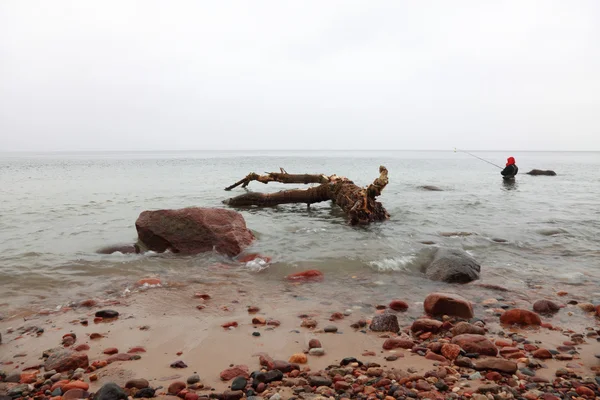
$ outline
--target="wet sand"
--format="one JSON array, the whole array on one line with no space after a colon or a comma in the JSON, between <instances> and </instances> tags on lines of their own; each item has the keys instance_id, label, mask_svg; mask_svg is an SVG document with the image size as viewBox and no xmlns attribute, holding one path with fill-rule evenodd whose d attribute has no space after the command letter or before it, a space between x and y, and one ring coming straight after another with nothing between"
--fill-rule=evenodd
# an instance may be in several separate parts
<instances>
[{"instance_id":1,"label":"wet sand","mask_svg":"<svg viewBox=\"0 0 600 400\"><path fill-rule=\"evenodd\" d=\"M415 319L424 315L420 299L412 299L406 312L376 309L375 304L356 305L356 299L321 299L301 298L284 290L276 290L266 294L265 287L232 282L228 284L215 285L172 282L160 287L145 288L116 300L95 299L96 305L62 309L52 313L43 312L17 316L1 321L0 369L9 375L43 364L41 356L44 351L61 345L63 336L68 333L76 334L76 341L71 348L87 343L90 362L109 358L102 352L108 348L116 348L122 354L135 347L143 347L139 360L113 362L105 367L85 374L83 380L90 383L89 392L95 392L108 381L123 386L132 378L146 378L158 394L165 394L171 382L184 381L193 374L199 374L202 387L197 394L221 393L229 388L231 381L220 380L220 372L233 365L247 365L250 372L260 369L259 354L267 354L274 360L288 360L293 354L307 352L309 339L317 338L326 352L323 356L308 355L308 362L299 366L316 372L339 362L346 357L355 357L363 362L377 363L385 370L395 370L420 376L443 365L406 349L383 350L382 343L395 334L354 328L350 325L361 319L369 320L378 314L390 312L398 316L401 330L407 330ZM475 304L475 316L485 322L489 340L505 339L511 333L518 333L540 347L555 349L565 344L574 332L584 334L584 343L574 345L576 350L572 360L544 360L544 367L536 369L536 376L552 381L558 368L569 368L581 378L592 382L600 363L594 354L600 354L600 343L596 340L599 327L598 319L593 312L584 312L576 305L567 305L553 318L543 318L543 322L554 324L554 328L521 329L501 327L498 321L496 303L490 300L486 306ZM119 318L95 323L94 316L97 311L106 309L119 311ZM484 380L469 380L463 391L473 391L488 381ZM255 317L279 321L279 326L252 324ZM307 283L293 286L297 292L325 283ZM315 320L319 324L313 329L300 326L305 319ZM171 368L170 364L182 360L188 368ZM336 334L322 331L326 326L337 326ZM290 388L280 389L283 399L291 396ZM412 337L416 343L427 345L427 338ZM342 319L331 321L332 313L346 314ZM554 300L563 304L570 297L558 296ZM386 361L385 357L393 354L400 357L394 361ZM222 328L228 322L236 322L238 327ZM250 313L248 307L258 307L261 311ZM95 374L99 380L89 382L90 374ZM91 339L93 333L101 334L101 338ZM512 307L525 304L505 302ZM7 390L7 384L1 383L0 390ZM43 328L43 333L38 335L35 328Z\"/></svg>"}]
</instances>

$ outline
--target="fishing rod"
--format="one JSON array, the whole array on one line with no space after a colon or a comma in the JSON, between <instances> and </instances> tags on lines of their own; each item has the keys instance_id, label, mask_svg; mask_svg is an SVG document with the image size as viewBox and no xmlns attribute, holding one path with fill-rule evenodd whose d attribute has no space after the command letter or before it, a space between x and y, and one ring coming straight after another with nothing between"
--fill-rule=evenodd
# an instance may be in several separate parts
<instances>
[{"instance_id":1,"label":"fishing rod","mask_svg":"<svg viewBox=\"0 0 600 400\"><path fill-rule=\"evenodd\" d=\"M461 150L457 150L455 147L454 151L457 152L457 151L465 153L469 155L494 166L501 169L505 169L504 168L498 165L484 159L470 153L466 151Z\"/></svg>"}]
</instances>

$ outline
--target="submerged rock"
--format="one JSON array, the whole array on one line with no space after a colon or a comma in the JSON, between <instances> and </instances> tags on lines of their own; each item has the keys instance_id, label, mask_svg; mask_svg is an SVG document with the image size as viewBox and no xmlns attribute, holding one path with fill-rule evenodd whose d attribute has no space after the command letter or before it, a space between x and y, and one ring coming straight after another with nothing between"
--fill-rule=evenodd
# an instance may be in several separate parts
<instances>
[{"instance_id":1,"label":"submerged rock","mask_svg":"<svg viewBox=\"0 0 600 400\"><path fill-rule=\"evenodd\" d=\"M547 315L556 313L560 310L560 306L553 302L549 300L537 300L533 305L533 310L536 312L540 314L547 314Z\"/></svg>"},{"instance_id":2,"label":"submerged rock","mask_svg":"<svg viewBox=\"0 0 600 400\"><path fill-rule=\"evenodd\" d=\"M530 171L526 173L526 174L534 176L555 176L557 175L556 172L555 172L551 170L544 170L534 169Z\"/></svg>"},{"instance_id":3,"label":"submerged rock","mask_svg":"<svg viewBox=\"0 0 600 400\"><path fill-rule=\"evenodd\" d=\"M500 317L500 323L507 325L536 326L541 326L541 321L540 316L531 311L522 309L512 309L504 312Z\"/></svg>"},{"instance_id":4,"label":"submerged rock","mask_svg":"<svg viewBox=\"0 0 600 400\"><path fill-rule=\"evenodd\" d=\"M185 209L146 211L142 212L135 223L139 239L149 250L161 253L168 250L174 253L193 254L214 251L230 256L235 256L241 253L247 246L251 244L255 237L247 227L244 219L240 213L228 209L190 207Z\"/></svg>"},{"instance_id":5,"label":"submerged rock","mask_svg":"<svg viewBox=\"0 0 600 400\"><path fill-rule=\"evenodd\" d=\"M455 249L438 248L436 251L432 261L425 269L425 273L428 278L432 280L450 283L467 283L479 279L481 267L472 257L463 250Z\"/></svg>"},{"instance_id":6,"label":"submerged rock","mask_svg":"<svg viewBox=\"0 0 600 400\"><path fill-rule=\"evenodd\" d=\"M444 190L436 186L428 185L422 185L424 186L419 186L420 189L428 191L442 191Z\"/></svg>"},{"instance_id":7,"label":"submerged rock","mask_svg":"<svg viewBox=\"0 0 600 400\"><path fill-rule=\"evenodd\" d=\"M136 254L141 252L140 247L136 244L124 244L122 245L114 245L105 247L98 250L97 251L98 254L111 254L115 253L130 254Z\"/></svg>"}]
</instances>

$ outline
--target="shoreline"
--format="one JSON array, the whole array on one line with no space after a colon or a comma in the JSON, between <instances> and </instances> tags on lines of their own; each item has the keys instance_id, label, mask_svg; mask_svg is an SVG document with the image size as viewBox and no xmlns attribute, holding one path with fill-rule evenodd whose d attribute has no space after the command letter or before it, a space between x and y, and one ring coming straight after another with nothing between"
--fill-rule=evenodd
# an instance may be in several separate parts
<instances>
[{"instance_id":1,"label":"shoreline","mask_svg":"<svg viewBox=\"0 0 600 400\"><path fill-rule=\"evenodd\" d=\"M248 374L261 369L260 358L268 367L269 359L278 361L280 368L289 369L284 380L271 382L262 393L257 393L248 380L248 388L260 397L267 398L277 393L283 398L315 395L369 398L397 386L404 395L422 397L422 392L437 398L486 395L476 392L482 388L515 397L508 388L534 399L535 390L546 393L556 384L557 373L572 377L565 381L598 390L595 374L600 372L600 362L594 355L600 353L599 326L593 305L586 305L587 312L582 311L580 305L568 304L570 296L561 293L553 298L563 307L552 317L542 317L542 327L522 329L500 326L499 317L504 310L525 306L522 301L491 298L474 304L475 318L470 320L473 326L486 328L485 336L498 350L500 359L519 364L517 373L489 374L493 370L467 368L469 362L487 359L484 355L473 358L444 354L436 343L453 344L452 330L462 318L426 315L421 302L425 299L403 299L409 308L405 311L394 311L382 304L360 304L361 299L338 299L299 298L290 288L266 293L263 287L233 282L217 285L195 283L152 287L157 282L150 279L139 293L134 293L119 300L94 300L74 309L66 308L48 315L31 315L24 321L17 318L1 321L0 369L14 380L15 373L44 373L43 368L28 369L43 364L42 353L63 343L63 335L75 333L75 340L68 348L89 348L78 353L87 354L90 365L99 360L122 359L140 356L139 360L115 361L97 370L84 373L81 378L88 393L95 393L106 383L113 382L122 387L132 379L146 379L158 396L166 395L171 384L197 374L201 381L179 397L195 400L195 394L201 397L235 398L238 394L230 394L232 380L223 381L219 375L232 366L246 365ZM376 332L366 327L352 328L359 321L370 321L382 315L395 315L399 322L400 333ZM362 366L351 363L333 376L323 371L331 365L338 365L349 356L363 362ZM118 311L118 318L94 323L95 313L107 309ZM331 385L319 386L309 385L313 371L332 381ZM324 355L307 354L311 338L321 342ZM539 348L556 352L549 361L532 357ZM303 283L292 285L298 292L309 291L310 285L322 285L327 283ZM20 384L1 382L0 396ZM427 322L425 331L411 332L411 326L433 320L440 322ZM289 366L289 360L303 360L305 356L308 362L293 367ZM172 368L170 364L182 360L187 368ZM103 354L109 348L119 350L115 355ZM221 325L236 322L237 327L225 328ZM45 383L35 375L39 389ZM98 380L89 380L95 374Z\"/></svg>"}]
</instances>

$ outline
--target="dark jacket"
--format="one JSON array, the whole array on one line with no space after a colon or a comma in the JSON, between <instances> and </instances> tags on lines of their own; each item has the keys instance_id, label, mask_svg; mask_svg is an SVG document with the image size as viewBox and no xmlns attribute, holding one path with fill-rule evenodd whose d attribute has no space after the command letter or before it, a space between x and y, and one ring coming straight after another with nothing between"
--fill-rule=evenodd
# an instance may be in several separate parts
<instances>
[{"instance_id":1,"label":"dark jacket","mask_svg":"<svg viewBox=\"0 0 600 400\"><path fill-rule=\"evenodd\" d=\"M515 163L510 165L506 166L506 168L501 171L501 174L506 177L511 177L517 175L518 171L518 168Z\"/></svg>"}]
</instances>

